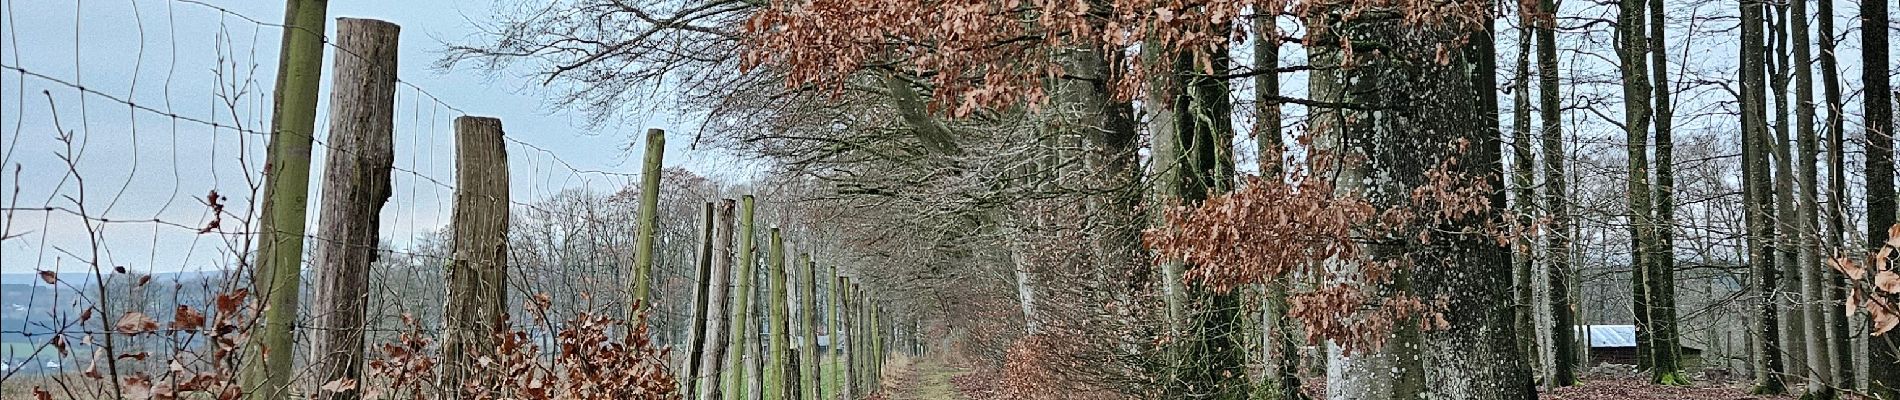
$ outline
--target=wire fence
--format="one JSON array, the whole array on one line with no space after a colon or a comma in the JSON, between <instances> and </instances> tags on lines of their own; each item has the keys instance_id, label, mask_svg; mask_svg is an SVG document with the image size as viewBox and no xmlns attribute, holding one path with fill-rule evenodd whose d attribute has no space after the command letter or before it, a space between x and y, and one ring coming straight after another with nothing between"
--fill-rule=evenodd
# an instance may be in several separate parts
<instances>
[{"instance_id":1,"label":"wire fence","mask_svg":"<svg viewBox=\"0 0 1900 400\"><path fill-rule=\"evenodd\" d=\"M246 285L262 200L266 146L269 141L276 46L284 28L264 11L242 10L198 0L140 0L121 2L5 0L0 39L0 189L0 271L5 283L0 306L0 363L5 375L74 372L74 358L55 356L46 345L56 337L110 335L109 329L84 324L88 310L137 310L167 322L175 305L205 306L215 293ZM504 134L511 180L510 289L518 303L528 293L552 293L555 303L550 312L558 316L620 308L623 266L631 261L640 174L617 172L565 159L549 141L560 134ZM369 333L372 341L412 329L436 331L444 298L445 233L457 193L452 119L476 111L399 75L396 97L392 192L378 225L380 259L372 266ZM724 194L717 184L682 170L672 170L663 190L654 297L686 299L691 287L699 204ZM652 321L663 344L684 341L691 301L654 303ZM329 97L322 94L311 160L323 160L336 149L327 141ZM311 330L309 308L314 272L306 268L301 329ZM319 226L317 207L323 185L312 182L307 227ZM326 67L341 49L326 41ZM337 241L310 231L305 243ZM409 63L428 52L404 48ZM403 314L416 316L420 327L401 324ZM306 245L304 265L313 261Z\"/></svg>"}]
</instances>

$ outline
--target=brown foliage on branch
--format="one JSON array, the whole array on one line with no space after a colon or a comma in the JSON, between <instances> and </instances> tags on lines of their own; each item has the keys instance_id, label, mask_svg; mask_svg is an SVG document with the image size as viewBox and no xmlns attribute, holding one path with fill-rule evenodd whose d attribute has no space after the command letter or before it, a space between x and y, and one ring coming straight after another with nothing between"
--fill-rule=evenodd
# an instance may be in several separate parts
<instances>
[{"instance_id":1,"label":"brown foliage on branch","mask_svg":"<svg viewBox=\"0 0 1900 400\"><path fill-rule=\"evenodd\" d=\"M1507 244L1522 231L1489 217L1488 182L1458 171L1458 157L1445 157L1424 173L1426 182L1405 192L1402 199L1372 200L1351 191L1337 190L1331 175L1298 170L1292 179L1274 180L1250 177L1242 188L1195 205L1178 205L1165 211L1166 226L1146 230L1143 241L1163 260L1190 264L1183 278L1222 292L1275 279L1316 278L1317 284L1289 292L1289 315L1303 322L1308 342L1333 340L1349 351L1380 348L1388 333L1406 323L1416 323L1422 329L1445 329L1448 325L1441 312L1448 300L1441 298L1422 298L1392 285L1430 253L1429 247L1453 245L1435 236L1477 236ZM1315 170L1330 170L1332 155L1314 154ZM1468 149L1468 143L1452 143L1453 155Z\"/></svg>"},{"instance_id":2,"label":"brown foliage on branch","mask_svg":"<svg viewBox=\"0 0 1900 400\"><path fill-rule=\"evenodd\" d=\"M1845 276L1851 291L1845 302L1846 311L1850 314L1864 309L1872 319L1871 334L1877 336L1884 334L1900 325L1900 291L1900 272L1894 271L1891 259L1896 249L1900 249L1900 223L1889 228L1889 237L1886 242L1880 244L1880 249L1869 255L1866 268L1847 257L1836 257L1827 261L1828 265Z\"/></svg>"},{"instance_id":3,"label":"brown foliage on branch","mask_svg":"<svg viewBox=\"0 0 1900 400\"><path fill-rule=\"evenodd\" d=\"M1200 70L1212 71L1210 55L1247 40L1250 18L1257 13L1295 16L1332 25L1355 19L1399 19L1403 24L1424 25L1480 26L1491 17L1483 2L1447 2L1427 0L995 0L951 1L899 0L868 2L857 0L776 1L751 16L745 27L747 49L740 64L746 68L769 67L783 69L788 86L814 85L841 91L861 72L902 73L927 79L936 105L954 105L953 115L966 116L977 110L1040 105L1045 99L1045 80L1065 75L1056 55L1068 49L1095 50L1114 58L1109 84L1122 100L1138 97L1148 74L1139 56L1192 56ZM1343 38L1340 43L1314 44L1345 47L1350 60L1353 44ZM1326 30L1326 26L1308 26L1309 33ZM1446 43L1440 54L1460 44Z\"/></svg>"}]
</instances>

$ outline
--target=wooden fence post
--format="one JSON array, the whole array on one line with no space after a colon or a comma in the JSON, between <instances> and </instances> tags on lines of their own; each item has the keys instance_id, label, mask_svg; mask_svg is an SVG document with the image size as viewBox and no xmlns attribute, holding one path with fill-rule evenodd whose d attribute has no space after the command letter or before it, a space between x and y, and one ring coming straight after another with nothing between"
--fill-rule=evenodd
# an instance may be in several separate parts
<instances>
[{"instance_id":1,"label":"wooden fence post","mask_svg":"<svg viewBox=\"0 0 1900 400\"><path fill-rule=\"evenodd\" d=\"M731 346L734 350L729 360L728 366L734 376L728 388L729 398L758 398L754 396L748 397L747 380L748 353L756 357L754 334L750 332L751 324L757 324L749 318L753 313L754 306L751 301L755 291L753 283L756 272L755 251L754 196L746 195L741 198L739 214L740 224L738 258L739 269L735 272L738 281L734 299Z\"/></svg>"},{"instance_id":2,"label":"wooden fence post","mask_svg":"<svg viewBox=\"0 0 1900 400\"><path fill-rule=\"evenodd\" d=\"M705 325L707 348L699 354L701 368L706 369L697 376L699 390L697 400L722 400L722 372L721 364L724 360L732 330L727 329L731 299L728 286L731 280L734 238L734 216L735 200L723 199L718 202L715 212L716 218L710 274L706 284L709 302L704 314L705 318L701 323Z\"/></svg>"},{"instance_id":3,"label":"wooden fence post","mask_svg":"<svg viewBox=\"0 0 1900 400\"><path fill-rule=\"evenodd\" d=\"M818 349L817 336L820 310L817 306L816 295L817 277L815 266L809 253L801 253L800 283L801 317L803 322L801 349L800 354L804 356L805 362L801 363L804 389L803 398L811 400L822 399L820 364L823 354Z\"/></svg>"},{"instance_id":4,"label":"wooden fence post","mask_svg":"<svg viewBox=\"0 0 1900 400\"><path fill-rule=\"evenodd\" d=\"M708 310L712 283L711 276L712 262L714 203L708 202L703 205L701 220L700 239L696 263L696 279L698 284L694 287L693 296L694 304L687 364L686 373L679 381L684 388L684 399L697 399L697 379L702 372L701 355L706 350L707 340L706 332L707 321L713 319L708 316Z\"/></svg>"},{"instance_id":5,"label":"wooden fence post","mask_svg":"<svg viewBox=\"0 0 1900 400\"><path fill-rule=\"evenodd\" d=\"M649 129L646 136L644 161L641 176L642 182L636 248L636 258L632 273L628 275L633 280L629 283L630 307L635 307L644 308L648 298L653 265L655 258L655 243L661 168L664 149L664 131L660 129Z\"/></svg>"},{"instance_id":6,"label":"wooden fence post","mask_svg":"<svg viewBox=\"0 0 1900 400\"><path fill-rule=\"evenodd\" d=\"M452 257L448 264L448 284L442 357L446 369L439 387L448 392L450 398L458 397L464 380L479 370L474 361L481 355L494 355L493 334L502 328L507 294L507 236L509 213L509 181L501 121L495 118L464 116L455 119L456 149L456 191L451 223Z\"/></svg>"},{"instance_id":7,"label":"wooden fence post","mask_svg":"<svg viewBox=\"0 0 1900 400\"><path fill-rule=\"evenodd\" d=\"M266 160L264 188L253 275L253 291L263 299L261 330L252 333L244 352L240 382L243 392L255 399L289 399L293 364L294 328L298 315L299 285L305 237L314 125L323 60L328 1L320 0L286 0L276 88L273 92L273 113ZM105 339L109 347L113 339L109 334Z\"/></svg>"},{"instance_id":8,"label":"wooden fence post","mask_svg":"<svg viewBox=\"0 0 1900 400\"><path fill-rule=\"evenodd\" d=\"M843 361L843 337L841 327L841 298L839 289L841 280L837 273L837 266L828 266L829 278L829 286L826 291L828 298L827 307L829 315L826 323L827 333L829 335L830 351L833 361ZM834 372L837 381L835 386L839 392L844 394L844 398L849 400L850 392L847 386L846 373Z\"/></svg>"},{"instance_id":9,"label":"wooden fence post","mask_svg":"<svg viewBox=\"0 0 1900 400\"><path fill-rule=\"evenodd\" d=\"M777 385L778 393L770 394L773 399L788 399L797 394L796 381L787 380L789 375L788 364L790 335L787 298L787 288L783 237L779 228L771 228L769 235L768 270L770 285L769 303L770 357L767 373L767 381Z\"/></svg>"},{"instance_id":10,"label":"wooden fence post","mask_svg":"<svg viewBox=\"0 0 1900 400\"><path fill-rule=\"evenodd\" d=\"M312 316L316 325L315 339L313 387L340 380L361 382L365 351L364 328L371 263L378 258L380 211L391 195L391 171L393 164L393 120L399 27L389 22L366 19L338 18L335 43L340 50L335 60L330 117L329 151L325 165L314 258L318 282ZM310 390L318 399L343 400L356 399L358 392L353 384L343 391Z\"/></svg>"}]
</instances>

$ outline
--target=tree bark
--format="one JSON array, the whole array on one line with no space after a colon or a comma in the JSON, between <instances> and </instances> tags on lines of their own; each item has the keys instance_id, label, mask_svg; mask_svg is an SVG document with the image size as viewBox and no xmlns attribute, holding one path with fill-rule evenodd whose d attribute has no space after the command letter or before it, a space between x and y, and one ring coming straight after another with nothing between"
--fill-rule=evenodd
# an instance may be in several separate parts
<instances>
[{"instance_id":1,"label":"tree bark","mask_svg":"<svg viewBox=\"0 0 1900 400\"><path fill-rule=\"evenodd\" d=\"M1652 109L1655 134L1656 179L1652 188L1655 194L1653 205L1655 216L1652 223L1654 243L1651 247L1650 296L1651 315L1656 328L1651 341L1653 346L1652 382L1668 385L1686 385L1690 383L1682 368L1679 323L1676 312L1674 243L1675 215L1673 139L1673 107L1668 76L1667 48L1664 41L1667 30L1663 0L1648 0L1650 21L1647 53L1651 58L1654 101Z\"/></svg>"},{"instance_id":2,"label":"tree bark","mask_svg":"<svg viewBox=\"0 0 1900 400\"><path fill-rule=\"evenodd\" d=\"M1618 13L1615 51L1620 62L1619 70L1622 78L1626 156L1628 171L1625 197L1628 203L1628 215L1631 244L1631 282L1636 325L1637 367L1643 371L1653 371L1656 325L1652 298L1656 295L1650 282L1655 266L1653 213L1649 180L1648 152L1652 89L1648 77L1647 1L1621 1Z\"/></svg>"},{"instance_id":3,"label":"tree bark","mask_svg":"<svg viewBox=\"0 0 1900 400\"><path fill-rule=\"evenodd\" d=\"M448 303L444 313L447 332L442 349L443 364L449 369L438 386L452 393L459 393L466 382L482 369L473 361L485 356L495 357L494 334L505 328L509 205L508 170L501 121L493 118L463 116L454 120L457 140L456 176L457 189L451 223L453 252L448 268Z\"/></svg>"},{"instance_id":4,"label":"tree bark","mask_svg":"<svg viewBox=\"0 0 1900 400\"><path fill-rule=\"evenodd\" d=\"M1819 53L1824 101L1827 106L1825 128L1828 144L1828 202L1825 217L1829 226L1828 248L1840 254L1847 250L1846 237L1845 205L1849 200L1846 193L1846 182L1843 104L1835 39L1833 0L1816 0L1816 15L1829 17L1817 19ZM1846 298L1846 283L1842 275L1829 271L1824 273L1829 286L1824 292L1828 299L1827 307L1829 350L1837 388L1850 389L1857 387L1853 366L1849 326L1850 314L1838 307Z\"/></svg>"},{"instance_id":5,"label":"tree bark","mask_svg":"<svg viewBox=\"0 0 1900 400\"><path fill-rule=\"evenodd\" d=\"M1823 306L1823 268L1820 264L1820 250L1817 197L1820 184L1818 172L1818 141L1814 126L1813 81L1809 63L1812 59L1806 0L1790 0L1790 25L1795 87L1794 108L1798 158L1796 176L1798 186L1796 235L1799 255L1797 266L1801 273L1805 340L1808 370L1805 399L1830 399L1835 398L1833 372L1828 336L1827 308Z\"/></svg>"},{"instance_id":6,"label":"tree bark","mask_svg":"<svg viewBox=\"0 0 1900 400\"><path fill-rule=\"evenodd\" d=\"M1546 247L1550 290L1549 299L1552 316L1552 340L1553 352L1552 367L1553 387L1571 386L1579 382L1576 367L1578 363L1574 309L1571 304L1569 278L1573 273L1571 266L1570 216L1564 160L1567 156L1562 136L1560 88L1554 30L1554 17L1557 10L1555 0L1538 0L1539 13L1536 22L1539 104L1545 180L1545 211L1550 215Z\"/></svg>"},{"instance_id":7,"label":"tree bark","mask_svg":"<svg viewBox=\"0 0 1900 400\"><path fill-rule=\"evenodd\" d=\"M1534 228L1537 211L1535 191L1535 163L1531 133L1530 66L1532 10L1519 10L1520 23L1517 58L1512 86L1513 118L1510 147L1512 152L1512 211L1515 217L1515 244L1513 248L1514 322L1517 328L1519 348L1533 371L1537 370L1540 354L1536 336L1534 291L1536 283L1533 277L1536 238Z\"/></svg>"},{"instance_id":8,"label":"tree bark","mask_svg":"<svg viewBox=\"0 0 1900 400\"><path fill-rule=\"evenodd\" d=\"M1866 181L1869 251L1879 248L1888 238L1887 231L1895 222L1895 203L1893 149L1894 122L1892 88L1890 80L1891 61L1888 23L1888 0L1861 0L1859 12L1861 22L1863 101L1867 147ZM1900 399L1900 367L1900 339L1900 334L1889 334L1868 338L1868 390L1878 398L1885 400Z\"/></svg>"},{"instance_id":9,"label":"tree bark","mask_svg":"<svg viewBox=\"0 0 1900 400\"><path fill-rule=\"evenodd\" d=\"M329 152L327 156L317 237L313 258L318 277L314 315L316 341L312 388L339 379L362 383L365 351L364 326L367 311L370 265L378 258L380 213L391 194L391 170L393 166L393 123L399 26L380 20L340 18L337 23L336 45L341 51L335 61L330 117ZM355 385L341 391L310 390L320 400L353 400L360 394Z\"/></svg>"},{"instance_id":10,"label":"tree bark","mask_svg":"<svg viewBox=\"0 0 1900 400\"><path fill-rule=\"evenodd\" d=\"M1804 379L1808 370L1805 339L1805 312L1799 305L1803 277L1798 264L1800 248L1798 241L1799 234L1798 213L1795 203L1792 140L1787 86L1790 80L1788 9L1784 2L1772 5L1774 13L1771 25L1773 66L1770 79L1772 97L1774 138L1769 150L1772 154L1775 213L1774 221L1777 233L1772 243L1776 247L1774 260L1779 271L1779 288L1775 296L1781 311L1780 322L1784 364L1793 378Z\"/></svg>"},{"instance_id":11,"label":"tree bark","mask_svg":"<svg viewBox=\"0 0 1900 400\"><path fill-rule=\"evenodd\" d=\"M1787 391L1781 377L1784 372L1780 348L1778 316L1775 306L1774 294L1778 287L1774 259L1772 209L1768 149L1770 141L1766 123L1766 86L1764 69L1767 61L1764 39L1765 5L1762 0L1742 0L1740 14L1741 45L1740 49L1741 123L1743 138L1742 148L1745 218L1748 234L1747 243L1752 282L1750 286L1755 304L1754 333L1751 337L1755 377L1754 394L1779 394Z\"/></svg>"}]
</instances>

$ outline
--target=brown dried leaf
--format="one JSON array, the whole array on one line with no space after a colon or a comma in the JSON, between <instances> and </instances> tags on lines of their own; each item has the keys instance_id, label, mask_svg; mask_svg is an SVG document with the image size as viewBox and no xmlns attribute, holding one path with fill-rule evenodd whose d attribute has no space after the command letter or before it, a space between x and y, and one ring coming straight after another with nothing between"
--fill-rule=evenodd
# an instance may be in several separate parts
<instances>
[{"instance_id":1,"label":"brown dried leaf","mask_svg":"<svg viewBox=\"0 0 1900 400\"><path fill-rule=\"evenodd\" d=\"M357 383L355 379L347 378L340 378L324 384L319 388L322 390L328 392L342 392L356 389Z\"/></svg>"},{"instance_id":2,"label":"brown dried leaf","mask_svg":"<svg viewBox=\"0 0 1900 400\"><path fill-rule=\"evenodd\" d=\"M175 319L170 326L174 329L195 329L203 327L206 320L203 314L186 305L178 305L175 309Z\"/></svg>"},{"instance_id":3,"label":"brown dried leaf","mask_svg":"<svg viewBox=\"0 0 1900 400\"><path fill-rule=\"evenodd\" d=\"M1875 287L1881 291L1888 293L1900 293L1900 274L1893 271L1882 271L1875 275L1874 281Z\"/></svg>"},{"instance_id":4,"label":"brown dried leaf","mask_svg":"<svg viewBox=\"0 0 1900 400\"><path fill-rule=\"evenodd\" d=\"M58 279L57 274L51 271L39 271L38 274L39 278L45 283L50 285L57 283Z\"/></svg>"},{"instance_id":5,"label":"brown dried leaf","mask_svg":"<svg viewBox=\"0 0 1900 400\"><path fill-rule=\"evenodd\" d=\"M1864 279L1866 270L1853 262L1851 258L1844 257L1840 257L1829 261L1830 265L1850 279L1857 280Z\"/></svg>"},{"instance_id":6,"label":"brown dried leaf","mask_svg":"<svg viewBox=\"0 0 1900 400\"><path fill-rule=\"evenodd\" d=\"M137 312L126 312L115 325L115 329L121 333L132 334L139 334L153 331L158 328L158 324L155 320L143 313Z\"/></svg>"}]
</instances>

